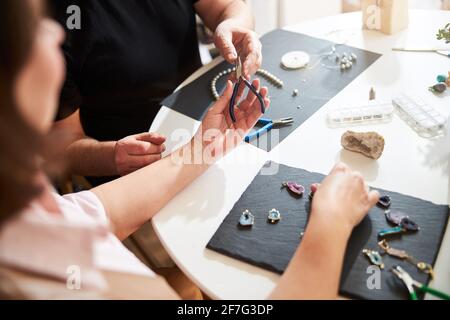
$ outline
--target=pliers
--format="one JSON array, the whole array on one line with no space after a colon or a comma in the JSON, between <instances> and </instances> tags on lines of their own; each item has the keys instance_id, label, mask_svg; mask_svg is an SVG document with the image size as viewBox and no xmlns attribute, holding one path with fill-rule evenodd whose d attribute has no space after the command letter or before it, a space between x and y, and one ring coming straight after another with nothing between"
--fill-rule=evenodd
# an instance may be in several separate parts
<instances>
[{"instance_id":1,"label":"pliers","mask_svg":"<svg viewBox=\"0 0 450 320\"><path fill-rule=\"evenodd\" d=\"M248 142L247 143L256 138L258 138L265 133L266 133L275 127L290 125L294 122L294 120L292 117L284 118L274 120L263 118L259 119L257 124L262 125L264 126L255 132L251 133L245 137L245 142Z\"/></svg>"},{"instance_id":2,"label":"pliers","mask_svg":"<svg viewBox=\"0 0 450 320\"><path fill-rule=\"evenodd\" d=\"M237 96L239 92L239 88L243 82L252 92L256 96L259 101L262 113L264 114L266 109L265 103L263 98L256 88L246 79L242 76L242 64L239 56L236 63L236 70L235 72L237 81L234 86L233 92L229 106L230 116L233 122L236 122L236 119L234 111L235 104Z\"/></svg>"},{"instance_id":3,"label":"pliers","mask_svg":"<svg viewBox=\"0 0 450 320\"><path fill-rule=\"evenodd\" d=\"M399 266L395 266L391 271L401 280L403 281L409 291L409 295L411 300L418 300L418 297L414 287L417 287L421 292L428 293L438 298L446 300L450 300L450 296L442 292L435 289L429 287L413 279L404 269Z\"/></svg>"}]
</instances>

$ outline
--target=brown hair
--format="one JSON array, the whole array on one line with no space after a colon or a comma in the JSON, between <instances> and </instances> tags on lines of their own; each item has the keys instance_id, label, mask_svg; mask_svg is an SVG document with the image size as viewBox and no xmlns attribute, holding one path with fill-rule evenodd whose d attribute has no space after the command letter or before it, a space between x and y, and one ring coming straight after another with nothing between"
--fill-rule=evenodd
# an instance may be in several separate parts
<instances>
[{"instance_id":1,"label":"brown hair","mask_svg":"<svg viewBox=\"0 0 450 320\"><path fill-rule=\"evenodd\" d=\"M41 147L42 137L29 126L21 116L15 102L14 91L14 84L18 74L26 62L32 49L37 25L40 18L31 0L0 0L0 7L0 225L7 219L22 209L35 197L39 194L40 188L32 182L39 169L37 161L37 156Z\"/></svg>"}]
</instances>

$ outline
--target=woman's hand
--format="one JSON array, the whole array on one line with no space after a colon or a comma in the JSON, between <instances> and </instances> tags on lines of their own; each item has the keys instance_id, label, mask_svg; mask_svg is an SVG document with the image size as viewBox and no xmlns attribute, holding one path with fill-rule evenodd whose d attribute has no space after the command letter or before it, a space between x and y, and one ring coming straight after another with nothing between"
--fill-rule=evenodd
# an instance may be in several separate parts
<instances>
[{"instance_id":1,"label":"woman's hand","mask_svg":"<svg viewBox=\"0 0 450 320\"><path fill-rule=\"evenodd\" d=\"M141 168L149 165L157 161L161 160L161 155L165 150L165 144L166 138L158 134L148 132L130 136L116 142L114 152L114 160L117 172L120 176L124 176Z\"/></svg>"},{"instance_id":2,"label":"woman's hand","mask_svg":"<svg viewBox=\"0 0 450 320\"><path fill-rule=\"evenodd\" d=\"M312 191L315 192L312 207L312 218L318 219L323 223L332 224L336 226L341 226L350 231L361 222L368 212L377 202L380 194L376 191L369 191L369 189L360 173L352 171L349 167L344 164L337 164L326 178L321 185L316 184L311 186Z\"/></svg>"},{"instance_id":3,"label":"woman's hand","mask_svg":"<svg viewBox=\"0 0 450 320\"><path fill-rule=\"evenodd\" d=\"M257 34L251 30L240 26L231 19L228 19L219 24L214 35L214 42L224 59L233 64L240 55L243 65L243 76L249 79L251 75L255 73L261 66L262 62L262 46Z\"/></svg>"},{"instance_id":4,"label":"woman's hand","mask_svg":"<svg viewBox=\"0 0 450 320\"><path fill-rule=\"evenodd\" d=\"M209 156L216 158L228 152L241 142L256 123L262 115L258 99L251 91L247 96L235 109L236 122L232 122L229 112L229 105L233 91L233 85L231 81L227 81L227 86L223 94L220 98L210 109L204 119L198 132L195 137L196 141L201 141L202 146ZM270 102L267 96L269 91L264 86L259 92L263 98L268 109ZM261 82L257 79L252 83L255 88L259 90ZM204 151L202 155L206 155Z\"/></svg>"},{"instance_id":5,"label":"woman's hand","mask_svg":"<svg viewBox=\"0 0 450 320\"><path fill-rule=\"evenodd\" d=\"M344 164L337 164L322 183L311 186L312 191L315 192L313 200L311 217L301 243L279 283L269 298L274 299L306 299L310 300L323 299L333 299L337 298L344 256L348 240L354 227L361 222L368 212L378 201L379 195L377 191L369 191L361 175L353 171Z\"/></svg>"}]
</instances>

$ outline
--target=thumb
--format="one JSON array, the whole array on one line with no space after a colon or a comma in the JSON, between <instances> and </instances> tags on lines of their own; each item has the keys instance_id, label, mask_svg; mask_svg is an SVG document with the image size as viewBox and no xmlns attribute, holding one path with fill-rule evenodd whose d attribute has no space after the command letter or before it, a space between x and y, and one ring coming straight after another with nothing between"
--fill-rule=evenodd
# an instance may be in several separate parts
<instances>
[{"instance_id":1,"label":"thumb","mask_svg":"<svg viewBox=\"0 0 450 320\"><path fill-rule=\"evenodd\" d=\"M229 105L233 91L233 83L229 80L228 79L226 86L226 87L223 93L219 99L212 107L210 110L211 113L216 114L221 114Z\"/></svg>"},{"instance_id":2,"label":"thumb","mask_svg":"<svg viewBox=\"0 0 450 320\"><path fill-rule=\"evenodd\" d=\"M216 35L215 44L217 48L220 52L224 59L228 62L232 64L234 64L236 59L238 58L237 52L232 40L233 40L233 35L231 31L229 30L223 30L223 29L218 31Z\"/></svg>"},{"instance_id":3,"label":"thumb","mask_svg":"<svg viewBox=\"0 0 450 320\"><path fill-rule=\"evenodd\" d=\"M167 138L159 134L151 132L145 132L143 133L137 134L133 136L135 139L135 140L153 143L154 144L159 145L165 142Z\"/></svg>"},{"instance_id":4,"label":"thumb","mask_svg":"<svg viewBox=\"0 0 450 320\"><path fill-rule=\"evenodd\" d=\"M377 203L379 199L380 195L378 191L374 190L373 190L369 192L368 196L370 207L370 208L374 207Z\"/></svg>"}]
</instances>

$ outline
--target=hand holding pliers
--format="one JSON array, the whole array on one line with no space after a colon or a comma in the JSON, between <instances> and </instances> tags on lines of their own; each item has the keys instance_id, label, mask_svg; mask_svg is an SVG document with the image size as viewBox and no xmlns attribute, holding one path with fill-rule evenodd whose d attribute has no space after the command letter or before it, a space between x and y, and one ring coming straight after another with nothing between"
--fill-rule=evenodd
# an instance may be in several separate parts
<instances>
[{"instance_id":1,"label":"hand holding pliers","mask_svg":"<svg viewBox=\"0 0 450 320\"><path fill-rule=\"evenodd\" d=\"M234 86L233 93L230 102L229 106L229 110L230 116L233 122L236 122L236 117L234 111L237 95L238 97L240 87L243 82L251 91L255 95L259 101L262 113L264 114L266 109L265 103L263 98L256 88L246 79L243 77L242 70L242 64L240 59L238 56L236 64L236 72L235 70L236 78L236 82Z\"/></svg>"}]
</instances>

